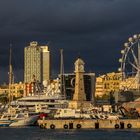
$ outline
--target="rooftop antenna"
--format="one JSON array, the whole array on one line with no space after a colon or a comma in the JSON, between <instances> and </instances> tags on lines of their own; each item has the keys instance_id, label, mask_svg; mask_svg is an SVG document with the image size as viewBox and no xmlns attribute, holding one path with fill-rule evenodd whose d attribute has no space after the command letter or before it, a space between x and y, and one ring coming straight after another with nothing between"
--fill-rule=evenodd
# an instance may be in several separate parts
<instances>
[{"instance_id":1,"label":"rooftop antenna","mask_svg":"<svg viewBox=\"0 0 140 140\"><path fill-rule=\"evenodd\" d=\"M63 53L63 49L60 49L60 90L62 95L66 98L66 94L65 85L64 70L64 66Z\"/></svg>"}]
</instances>

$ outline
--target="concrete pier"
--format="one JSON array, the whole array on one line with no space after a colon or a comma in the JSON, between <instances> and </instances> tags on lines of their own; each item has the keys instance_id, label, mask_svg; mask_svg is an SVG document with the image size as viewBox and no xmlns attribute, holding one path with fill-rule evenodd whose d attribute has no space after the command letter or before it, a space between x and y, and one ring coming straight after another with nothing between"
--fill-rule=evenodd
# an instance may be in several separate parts
<instances>
[{"instance_id":1,"label":"concrete pier","mask_svg":"<svg viewBox=\"0 0 140 140\"><path fill-rule=\"evenodd\" d=\"M53 129L130 129L134 128L135 129L140 128L140 120L138 119L129 119L113 120L102 120L86 119L63 119L59 120L61 119L55 120L57 119L53 120L54 119L50 120L39 120L38 123L40 127L40 128Z\"/></svg>"}]
</instances>

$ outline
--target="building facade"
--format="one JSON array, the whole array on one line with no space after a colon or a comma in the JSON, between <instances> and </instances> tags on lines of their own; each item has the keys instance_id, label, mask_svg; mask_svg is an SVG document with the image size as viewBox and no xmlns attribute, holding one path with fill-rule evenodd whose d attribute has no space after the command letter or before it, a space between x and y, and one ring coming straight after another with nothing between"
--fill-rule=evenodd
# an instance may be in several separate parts
<instances>
[{"instance_id":1,"label":"building facade","mask_svg":"<svg viewBox=\"0 0 140 140\"><path fill-rule=\"evenodd\" d=\"M138 90L139 89L139 85L137 79L134 77L130 77L124 80L120 83L120 89L125 91L130 90Z\"/></svg>"},{"instance_id":2,"label":"building facade","mask_svg":"<svg viewBox=\"0 0 140 140\"><path fill-rule=\"evenodd\" d=\"M9 94L9 92L10 90L11 96L18 97L22 97L24 93L25 85L24 83L20 82L19 83L15 83L10 85L10 89L9 89L9 85L5 85L3 88L1 85L0 90L0 95L3 94Z\"/></svg>"},{"instance_id":3,"label":"building facade","mask_svg":"<svg viewBox=\"0 0 140 140\"><path fill-rule=\"evenodd\" d=\"M33 82L35 80L39 81L39 82L43 83L43 81L49 81L50 79L50 53L48 49L48 46L39 46L37 42L33 41L35 42L31 42L30 45L24 48L24 82L27 83Z\"/></svg>"},{"instance_id":4,"label":"building facade","mask_svg":"<svg viewBox=\"0 0 140 140\"><path fill-rule=\"evenodd\" d=\"M111 92L119 91L120 89L120 84L122 81L122 75L123 74L119 73L111 72L113 73L108 73L104 75L100 76L96 78L96 90L95 95L98 96L103 96L105 93L106 95L109 94Z\"/></svg>"}]
</instances>

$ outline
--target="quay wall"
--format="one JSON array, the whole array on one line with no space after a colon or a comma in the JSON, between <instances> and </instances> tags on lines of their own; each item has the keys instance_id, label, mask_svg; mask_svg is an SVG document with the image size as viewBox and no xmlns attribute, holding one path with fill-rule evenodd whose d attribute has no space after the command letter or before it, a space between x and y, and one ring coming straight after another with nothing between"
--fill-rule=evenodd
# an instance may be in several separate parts
<instances>
[{"instance_id":1,"label":"quay wall","mask_svg":"<svg viewBox=\"0 0 140 140\"><path fill-rule=\"evenodd\" d=\"M59 119L57 120L39 120L38 123L41 128L54 129L77 129L79 126L79 130L80 128L87 129L100 129L98 128L105 129L111 129L109 128L115 129L113 128L117 129L122 128L120 129L131 128L137 129L135 128L140 128L140 120L138 119L129 119L113 120L102 120L86 119Z\"/></svg>"}]
</instances>

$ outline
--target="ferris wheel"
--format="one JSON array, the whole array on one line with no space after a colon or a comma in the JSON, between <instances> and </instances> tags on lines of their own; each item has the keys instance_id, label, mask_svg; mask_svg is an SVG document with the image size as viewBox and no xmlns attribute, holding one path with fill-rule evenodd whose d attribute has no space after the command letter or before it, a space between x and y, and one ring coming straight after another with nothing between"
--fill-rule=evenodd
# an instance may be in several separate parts
<instances>
[{"instance_id":1,"label":"ferris wheel","mask_svg":"<svg viewBox=\"0 0 140 140\"><path fill-rule=\"evenodd\" d=\"M131 36L125 44L124 42L124 48L125 49L121 50L122 57L119 60L120 64L121 62L121 66L118 70L122 73L122 80L124 80L130 77L132 77L136 79L139 84L140 82L140 34L136 34L135 36L134 34L132 38Z\"/></svg>"}]
</instances>

